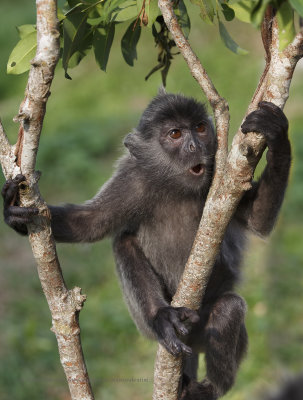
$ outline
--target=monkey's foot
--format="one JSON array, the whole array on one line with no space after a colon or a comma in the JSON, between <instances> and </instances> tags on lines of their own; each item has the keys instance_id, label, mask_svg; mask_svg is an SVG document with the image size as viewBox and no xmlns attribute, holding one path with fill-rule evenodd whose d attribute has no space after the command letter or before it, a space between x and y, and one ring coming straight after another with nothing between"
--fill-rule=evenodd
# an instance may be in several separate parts
<instances>
[{"instance_id":1,"label":"monkey's foot","mask_svg":"<svg viewBox=\"0 0 303 400\"><path fill-rule=\"evenodd\" d=\"M198 382L191 380L189 384L184 388L182 393L181 400L215 400L219 398L219 396L213 384L206 378L202 382Z\"/></svg>"}]
</instances>

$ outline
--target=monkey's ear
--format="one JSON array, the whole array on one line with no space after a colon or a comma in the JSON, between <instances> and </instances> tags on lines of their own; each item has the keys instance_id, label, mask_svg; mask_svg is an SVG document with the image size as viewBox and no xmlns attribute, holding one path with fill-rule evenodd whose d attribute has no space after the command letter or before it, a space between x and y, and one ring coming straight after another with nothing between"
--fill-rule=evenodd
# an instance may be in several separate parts
<instances>
[{"instance_id":1,"label":"monkey's ear","mask_svg":"<svg viewBox=\"0 0 303 400\"><path fill-rule=\"evenodd\" d=\"M167 92L164 86L162 85L161 85L158 90L158 95L161 96L166 95L167 93Z\"/></svg>"},{"instance_id":2,"label":"monkey's ear","mask_svg":"<svg viewBox=\"0 0 303 400\"><path fill-rule=\"evenodd\" d=\"M212 116L208 116L208 118L209 124L214 136L216 136L216 132Z\"/></svg>"},{"instance_id":3,"label":"monkey's ear","mask_svg":"<svg viewBox=\"0 0 303 400\"><path fill-rule=\"evenodd\" d=\"M132 130L134 131L126 135L123 142L124 146L128 149L131 155L137 158L138 148L139 150L140 145L140 141L139 132L136 130Z\"/></svg>"}]
</instances>

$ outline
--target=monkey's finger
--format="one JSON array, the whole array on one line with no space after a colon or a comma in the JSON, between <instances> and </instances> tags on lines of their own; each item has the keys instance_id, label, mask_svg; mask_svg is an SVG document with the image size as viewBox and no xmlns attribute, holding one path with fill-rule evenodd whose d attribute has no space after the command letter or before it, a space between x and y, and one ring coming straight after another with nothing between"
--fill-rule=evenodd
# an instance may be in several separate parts
<instances>
[{"instance_id":1,"label":"monkey's finger","mask_svg":"<svg viewBox=\"0 0 303 400\"><path fill-rule=\"evenodd\" d=\"M265 101L261 101L260 103L259 101L258 107L261 108L266 109L271 112L281 117L285 115L280 107L276 106L274 103Z\"/></svg>"},{"instance_id":2,"label":"monkey's finger","mask_svg":"<svg viewBox=\"0 0 303 400\"><path fill-rule=\"evenodd\" d=\"M15 176L12 181L16 184L18 184L18 185L22 182L26 181L26 179L24 175L20 174L19 174Z\"/></svg>"},{"instance_id":3,"label":"monkey's finger","mask_svg":"<svg viewBox=\"0 0 303 400\"><path fill-rule=\"evenodd\" d=\"M200 319L199 315L198 315L197 311L184 307L179 307L178 310L181 322L182 321L189 319L191 321L189 322L195 323L199 321Z\"/></svg>"},{"instance_id":4,"label":"monkey's finger","mask_svg":"<svg viewBox=\"0 0 303 400\"><path fill-rule=\"evenodd\" d=\"M170 333L171 334L167 334L164 339L159 340L159 341L166 349L169 353L175 356L179 355L183 353L187 355L191 355L192 354L192 350L189 346L185 345L180 339L179 340L175 334L173 327Z\"/></svg>"},{"instance_id":5,"label":"monkey's finger","mask_svg":"<svg viewBox=\"0 0 303 400\"><path fill-rule=\"evenodd\" d=\"M4 207L6 208L12 205L14 205L18 192L19 189L17 183L16 185L13 181L9 181L5 186L2 191L2 195L4 200Z\"/></svg>"},{"instance_id":6,"label":"monkey's finger","mask_svg":"<svg viewBox=\"0 0 303 400\"><path fill-rule=\"evenodd\" d=\"M173 314L170 316L170 320L174 327L177 332L181 335L186 335L190 332L189 331L186 327L181 321L180 323L179 315L177 314Z\"/></svg>"},{"instance_id":7,"label":"monkey's finger","mask_svg":"<svg viewBox=\"0 0 303 400\"><path fill-rule=\"evenodd\" d=\"M7 180L2 189L1 193L4 200L5 206L13 205L14 202L19 190L19 184L27 179L22 175L20 174L15 177L15 178L8 180Z\"/></svg>"},{"instance_id":8,"label":"monkey's finger","mask_svg":"<svg viewBox=\"0 0 303 400\"><path fill-rule=\"evenodd\" d=\"M9 187L11 181L6 181L6 182L3 186L1 192L1 196L2 194L3 199L5 199L7 191Z\"/></svg>"},{"instance_id":9,"label":"monkey's finger","mask_svg":"<svg viewBox=\"0 0 303 400\"><path fill-rule=\"evenodd\" d=\"M30 218L14 216L15 215L10 215L6 217L5 216L5 220L8 225L12 227L19 225L25 225L33 221L32 220L31 218Z\"/></svg>"},{"instance_id":10,"label":"monkey's finger","mask_svg":"<svg viewBox=\"0 0 303 400\"><path fill-rule=\"evenodd\" d=\"M25 207L11 206L8 208L8 212L10 216L24 218L31 218L34 216L39 214L39 212L38 208L32 207Z\"/></svg>"},{"instance_id":11,"label":"monkey's finger","mask_svg":"<svg viewBox=\"0 0 303 400\"><path fill-rule=\"evenodd\" d=\"M269 115L269 112L272 116L272 120L274 120L274 119L279 122L279 126L283 126L283 129L288 130L288 120L282 109L274 104L270 102L263 101L259 103L259 107L262 109L266 110Z\"/></svg>"}]
</instances>

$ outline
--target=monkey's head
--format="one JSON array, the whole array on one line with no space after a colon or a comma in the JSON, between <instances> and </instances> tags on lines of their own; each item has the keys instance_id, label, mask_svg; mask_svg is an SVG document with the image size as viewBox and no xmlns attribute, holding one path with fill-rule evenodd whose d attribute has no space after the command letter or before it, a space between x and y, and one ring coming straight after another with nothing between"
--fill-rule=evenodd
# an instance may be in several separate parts
<instances>
[{"instance_id":1,"label":"monkey's head","mask_svg":"<svg viewBox=\"0 0 303 400\"><path fill-rule=\"evenodd\" d=\"M124 143L130 153L137 161L138 165L161 184L177 185L180 190L188 189L196 191L202 189L208 189L212 176L216 146L216 137L210 120L203 105L192 98L187 98L181 95L162 93L154 98L143 113L137 128L131 133L126 136Z\"/></svg>"}]
</instances>

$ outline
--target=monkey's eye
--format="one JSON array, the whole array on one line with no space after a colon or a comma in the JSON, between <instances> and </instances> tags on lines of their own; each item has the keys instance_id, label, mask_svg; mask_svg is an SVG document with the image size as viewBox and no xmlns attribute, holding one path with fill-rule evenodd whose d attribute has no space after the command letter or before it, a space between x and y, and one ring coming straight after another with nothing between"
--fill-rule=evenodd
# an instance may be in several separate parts
<instances>
[{"instance_id":1,"label":"monkey's eye","mask_svg":"<svg viewBox=\"0 0 303 400\"><path fill-rule=\"evenodd\" d=\"M199 123L196 127L196 131L199 133L204 134L206 131L206 127L203 123Z\"/></svg>"},{"instance_id":2,"label":"monkey's eye","mask_svg":"<svg viewBox=\"0 0 303 400\"><path fill-rule=\"evenodd\" d=\"M182 135L180 130L178 129L173 129L169 132L169 136L173 139L179 139L181 136Z\"/></svg>"}]
</instances>

